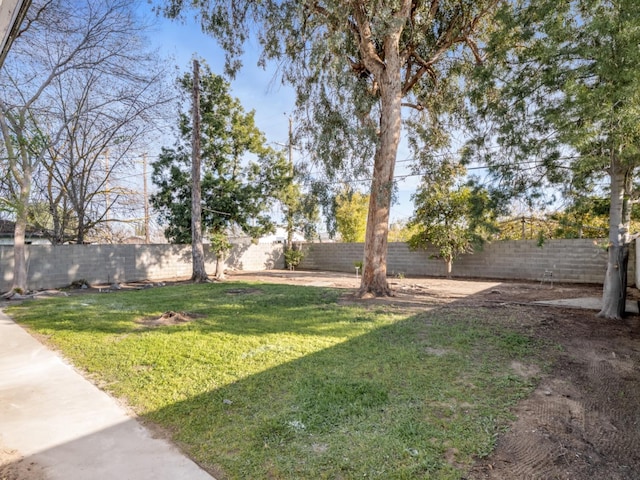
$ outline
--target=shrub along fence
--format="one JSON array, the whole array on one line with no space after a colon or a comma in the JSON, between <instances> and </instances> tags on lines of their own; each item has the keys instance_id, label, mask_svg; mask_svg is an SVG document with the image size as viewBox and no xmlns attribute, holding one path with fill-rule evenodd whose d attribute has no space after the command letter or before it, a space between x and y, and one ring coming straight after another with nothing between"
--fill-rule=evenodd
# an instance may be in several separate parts
<instances>
[{"instance_id":1,"label":"shrub along fence","mask_svg":"<svg viewBox=\"0 0 640 480\"><path fill-rule=\"evenodd\" d=\"M33 245L27 246L28 284L30 289L60 288L81 280L96 284L149 280L153 281L189 278L191 274L191 248L187 245L64 245L60 246ZM510 279L517 280L540 280L550 271L554 282L581 283L603 283L606 267L607 253L601 242L596 243L592 240L547 240L541 248L536 241L500 241L487 244L476 253L461 256L453 264L453 277L464 278ZM298 268L302 270L320 270L355 273L355 262L362 261L364 246L360 243L306 243L301 246L305 254ZM430 258L434 251L412 251L403 243L390 243L388 250L388 276L446 276L445 266L442 261ZM235 244L226 262L227 266L238 270L255 271L284 268L283 244ZM13 269L13 247L0 245L0 291L7 291L11 285ZM638 285L635 248L632 248L628 267L629 285ZM207 271L213 273L215 269L215 259L205 246Z\"/></svg>"}]
</instances>

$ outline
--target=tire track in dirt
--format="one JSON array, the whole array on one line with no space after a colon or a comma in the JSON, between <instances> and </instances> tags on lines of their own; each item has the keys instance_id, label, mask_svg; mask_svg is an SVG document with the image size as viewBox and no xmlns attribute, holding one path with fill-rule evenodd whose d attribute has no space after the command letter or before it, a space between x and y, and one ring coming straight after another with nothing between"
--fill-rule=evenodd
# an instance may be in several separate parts
<instances>
[{"instance_id":1,"label":"tire track in dirt","mask_svg":"<svg viewBox=\"0 0 640 480\"><path fill-rule=\"evenodd\" d=\"M597 319L590 312L580 313L563 311L568 315L540 333L543 338L557 340L565 349L560 353L550 374L546 375L532 395L520 403L516 409L517 419L499 439L496 449L488 458L479 460L466 477L470 480L490 479L495 480L519 479L534 480L560 479L565 480L587 479L636 480L640 478L640 355L637 347L640 343L639 329L624 324Z\"/></svg>"},{"instance_id":2,"label":"tire track in dirt","mask_svg":"<svg viewBox=\"0 0 640 480\"><path fill-rule=\"evenodd\" d=\"M593 386L595 394L587 404L589 413L586 431L588 438L593 438L599 452L604 456L616 458L622 469L631 468L627 463L632 464L640 463L640 431L639 416L635 409L629 408L630 404L640 406L640 396L638 392L638 386L631 376L635 366L628 353L620 354L598 342L593 344L591 350L587 352L588 366L587 371L589 380ZM640 471L636 471L634 479L640 477Z\"/></svg>"}]
</instances>

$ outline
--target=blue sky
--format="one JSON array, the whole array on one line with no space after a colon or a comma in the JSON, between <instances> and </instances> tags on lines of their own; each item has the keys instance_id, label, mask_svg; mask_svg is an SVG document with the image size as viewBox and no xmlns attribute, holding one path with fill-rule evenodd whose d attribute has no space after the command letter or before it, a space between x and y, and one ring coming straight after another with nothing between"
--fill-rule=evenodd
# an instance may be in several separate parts
<instances>
[{"instance_id":1,"label":"blue sky","mask_svg":"<svg viewBox=\"0 0 640 480\"><path fill-rule=\"evenodd\" d=\"M243 68L231 83L233 96L239 98L246 111L255 110L256 123L259 129L264 132L268 141L275 147L286 144L288 137L288 117L293 112L295 104L294 94L290 87L281 84L280 80L274 73L274 66L268 65L266 71L256 65L259 52L258 45L249 43L245 49L246 53ZM171 62L182 72L190 70L193 54L206 60L212 71L219 74L223 74L224 55L215 40L201 32L199 24L190 15L184 22L167 20L163 18L156 18L157 25L150 39ZM391 221L409 218L413 207L410 197L414 191L419 179L415 177L399 180L398 204L393 205L391 212ZM406 169L408 162L400 162L396 169L396 175L405 175L409 173ZM409 153L405 146L401 146L397 160L408 159Z\"/></svg>"}]
</instances>

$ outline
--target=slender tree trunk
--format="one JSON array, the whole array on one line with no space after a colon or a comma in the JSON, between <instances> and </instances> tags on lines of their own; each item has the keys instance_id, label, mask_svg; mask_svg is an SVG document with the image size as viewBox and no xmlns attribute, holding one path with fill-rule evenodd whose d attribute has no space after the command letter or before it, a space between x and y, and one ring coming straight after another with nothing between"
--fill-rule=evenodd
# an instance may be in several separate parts
<instances>
[{"instance_id":1,"label":"slender tree trunk","mask_svg":"<svg viewBox=\"0 0 640 480\"><path fill-rule=\"evenodd\" d=\"M13 247L14 257L13 282L10 292L25 293L27 290L27 278L26 255L25 239L26 235L26 215L17 215L14 230L14 249Z\"/></svg>"},{"instance_id":2,"label":"slender tree trunk","mask_svg":"<svg viewBox=\"0 0 640 480\"><path fill-rule=\"evenodd\" d=\"M20 186L19 205L17 205L14 233L14 257L13 280L11 290L13 292L27 292L27 281L26 250L25 244L30 192L31 180L31 173L29 168L25 168L24 175L20 182Z\"/></svg>"},{"instance_id":3,"label":"slender tree trunk","mask_svg":"<svg viewBox=\"0 0 640 480\"><path fill-rule=\"evenodd\" d=\"M620 319L624 316L626 304L627 270L629 247L629 224L624 221L628 218L626 194L627 175L616 160L612 160L610 175L611 183L611 196L609 230L608 263L604 282L602 308L597 316L612 319Z\"/></svg>"},{"instance_id":4,"label":"slender tree trunk","mask_svg":"<svg viewBox=\"0 0 640 480\"><path fill-rule=\"evenodd\" d=\"M216 258L216 267L215 278L218 280L223 280L226 278L224 268L224 257L221 255L217 255Z\"/></svg>"},{"instance_id":5,"label":"slender tree trunk","mask_svg":"<svg viewBox=\"0 0 640 480\"><path fill-rule=\"evenodd\" d=\"M51 242L55 245L64 243L64 227L63 222L60 216L59 208L60 198L59 196L54 196L53 189L53 175L50 168L48 169L47 184L47 191L49 206L49 213L51 214L53 226L53 231L51 237Z\"/></svg>"},{"instance_id":6,"label":"slender tree trunk","mask_svg":"<svg viewBox=\"0 0 640 480\"><path fill-rule=\"evenodd\" d=\"M77 244L84 244L85 240L85 231L84 214L84 210L79 210L78 213L77 239Z\"/></svg>"},{"instance_id":7,"label":"slender tree trunk","mask_svg":"<svg viewBox=\"0 0 640 480\"><path fill-rule=\"evenodd\" d=\"M204 282L208 281L208 276L205 269L204 252L202 241L201 196L200 167L200 111L199 78L199 65L196 59L193 62L193 118L192 141L192 216L191 220L192 250L192 275L191 280L195 282Z\"/></svg>"},{"instance_id":8,"label":"slender tree trunk","mask_svg":"<svg viewBox=\"0 0 640 480\"><path fill-rule=\"evenodd\" d=\"M26 142L19 143L14 149L14 137L23 138L24 124L24 115L13 116L12 132L9 128L6 106L0 102L0 129L6 150L8 171L16 183L19 190L16 200L16 217L14 229L14 263L12 285L9 294L20 291L25 292L27 288L27 276L25 242L27 221L33 169L27 148Z\"/></svg>"},{"instance_id":9,"label":"slender tree trunk","mask_svg":"<svg viewBox=\"0 0 640 480\"><path fill-rule=\"evenodd\" d=\"M289 167L290 183L288 186L289 191L287 196L291 196L291 190L293 186L294 178L293 149L293 126L292 119L290 116L289 119L288 153ZM293 220L293 209L291 205L293 199L289 197L289 201L286 207L287 237L285 248L288 251L292 249L293 245L293 232L295 227Z\"/></svg>"},{"instance_id":10,"label":"slender tree trunk","mask_svg":"<svg viewBox=\"0 0 640 480\"><path fill-rule=\"evenodd\" d=\"M447 258L445 261L446 267L446 276L447 278L451 278L452 276L452 260L451 258Z\"/></svg>"},{"instance_id":11,"label":"slender tree trunk","mask_svg":"<svg viewBox=\"0 0 640 480\"><path fill-rule=\"evenodd\" d=\"M149 204L148 189L147 166L147 155L146 151L143 155L143 181L144 221L144 230L145 244L150 244L150 223Z\"/></svg>"}]
</instances>

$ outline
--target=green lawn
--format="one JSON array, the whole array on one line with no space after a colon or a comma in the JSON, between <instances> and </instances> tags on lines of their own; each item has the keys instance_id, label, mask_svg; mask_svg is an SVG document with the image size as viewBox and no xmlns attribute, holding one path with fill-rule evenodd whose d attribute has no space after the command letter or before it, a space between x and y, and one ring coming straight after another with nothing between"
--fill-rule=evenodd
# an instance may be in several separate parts
<instances>
[{"instance_id":1,"label":"green lawn","mask_svg":"<svg viewBox=\"0 0 640 480\"><path fill-rule=\"evenodd\" d=\"M478 309L446 308L409 316L389 307L366 307L338 305L339 291L325 288L231 282L219 284L187 285L136 291L81 295L30 302L7 309L10 315L60 350L104 389L126 400L142 418L163 426L186 452L221 479L339 479L362 478L407 479L461 479L476 457L490 453L498 434L509 419L509 407L532 391L534 380L518 376L510 365L513 360L536 365L541 346L530 338L485 319L496 314ZM157 316L168 310L189 312L196 320L175 326L145 327L138 320Z\"/></svg>"}]
</instances>

